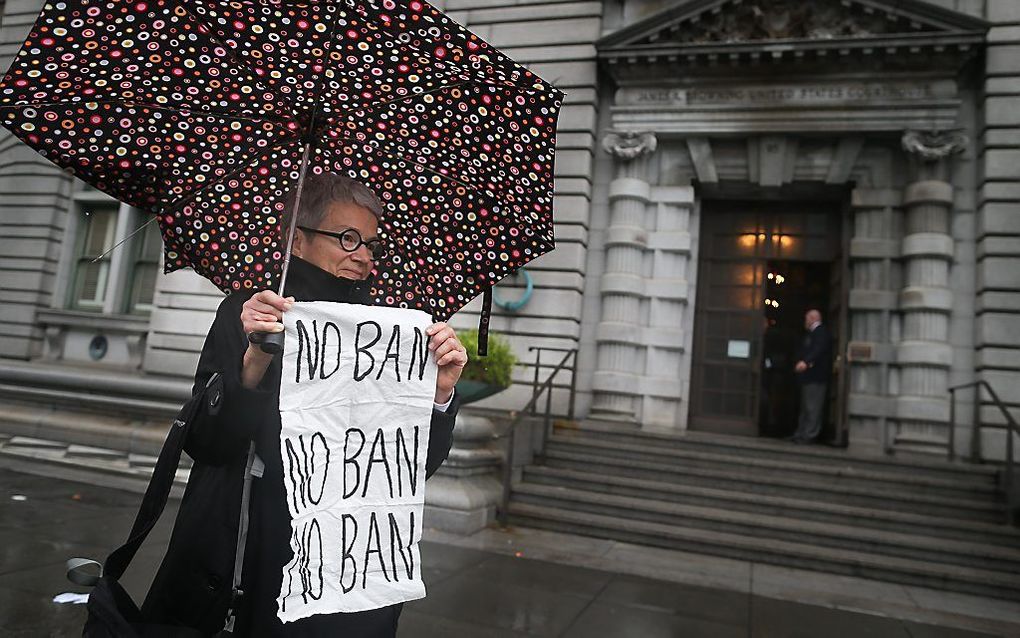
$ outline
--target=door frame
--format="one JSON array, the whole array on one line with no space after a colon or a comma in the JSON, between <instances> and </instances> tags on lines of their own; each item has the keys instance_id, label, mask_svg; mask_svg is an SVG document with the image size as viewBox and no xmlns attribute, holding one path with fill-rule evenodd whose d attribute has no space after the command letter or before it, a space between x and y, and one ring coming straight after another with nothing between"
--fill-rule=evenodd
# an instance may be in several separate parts
<instances>
[{"instance_id":1,"label":"door frame","mask_svg":"<svg viewBox=\"0 0 1020 638\"><path fill-rule=\"evenodd\" d=\"M829 391L833 392L835 445L846 445L848 438L847 398L849 389L849 377L845 354L849 336L850 244L852 237L852 218L851 195L854 184L789 183L779 187L764 187L748 182L719 182L707 184L694 180L695 198L702 213L699 217L699 242L704 239L703 230L714 204L725 206L730 203L747 202L776 203L784 201L797 208L813 204L829 207L829 214L839 218L835 226L839 233L839 258L832 261L832 268L839 270L839 317L829 319L837 330L837 340L833 345L835 374ZM690 429L700 429L693 425L706 419L694 413L700 391L701 375L694 368L699 364L694 352L698 347L697 340L700 328L698 306L704 297L702 278L706 256L704 246L699 246L697 270L698 281L694 297L695 306L693 311L691 366L687 422ZM758 435L760 383L755 385L753 428ZM725 434L742 434L747 428L727 427L727 423L719 421L720 428L707 431ZM752 364L760 371L762 354L760 339Z\"/></svg>"}]
</instances>

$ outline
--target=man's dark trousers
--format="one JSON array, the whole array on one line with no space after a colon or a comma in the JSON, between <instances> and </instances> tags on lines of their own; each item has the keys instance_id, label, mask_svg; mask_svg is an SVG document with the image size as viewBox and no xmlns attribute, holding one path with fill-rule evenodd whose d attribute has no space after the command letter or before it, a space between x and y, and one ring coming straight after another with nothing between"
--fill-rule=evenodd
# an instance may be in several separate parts
<instances>
[{"instance_id":1,"label":"man's dark trousers","mask_svg":"<svg viewBox=\"0 0 1020 638\"><path fill-rule=\"evenodd\" d=\"M823 383L806 383L801 386L801 395L798 427L792 438L799 440L808 441L814 440L821 432L827 385Z\"/></svg>"}]
</instances>

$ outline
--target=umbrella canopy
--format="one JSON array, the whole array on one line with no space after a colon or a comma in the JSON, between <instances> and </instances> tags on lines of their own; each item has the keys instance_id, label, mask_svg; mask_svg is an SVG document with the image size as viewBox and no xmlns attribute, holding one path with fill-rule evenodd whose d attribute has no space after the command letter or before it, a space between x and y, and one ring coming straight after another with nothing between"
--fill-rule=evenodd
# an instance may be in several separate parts
<instances>
[{"instance_id":1,"label":"umbrella canopy","mask_svg":"<svg viewBox=\"0 0 1020 638\"><path fill-rule=\"evenodd\" d=\"M268 0L50 0L0 85L0 123L45 157L95 188L157 216L164 242L166 272L190 266L225 291L277 287L287 243L281 221L285 197L297 184L301 171L343 173L372 187L386 208L380 234L390 245L390 257L376 265L374 289L378 303L423 308L442 321L497 281L554 247L552 216L555 128L563 94L422 0L295 2Z\"/></svg>"}]
</instances>

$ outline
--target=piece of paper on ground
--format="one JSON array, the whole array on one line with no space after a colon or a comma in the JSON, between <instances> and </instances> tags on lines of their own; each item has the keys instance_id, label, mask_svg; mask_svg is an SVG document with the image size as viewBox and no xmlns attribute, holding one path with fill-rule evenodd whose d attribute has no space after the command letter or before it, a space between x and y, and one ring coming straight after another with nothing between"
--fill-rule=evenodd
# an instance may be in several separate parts
<instances>
[{"instance_id":1,"label":"piece of paper on ground","mask_svg":"<svg viewBox=\"0 0 1020 638\"><path fill-rule=\"evenodd\" d=\"M281 447L287 501L292 520L293 560L285 566L277 613L284 623L317 614L362 611L425 597L418 543L421 537L426 458L437 371L425 331L431 320L423 311L327 302L301 302L284 314L286 335L280 393Z\"/></svg>"}]
</instances>

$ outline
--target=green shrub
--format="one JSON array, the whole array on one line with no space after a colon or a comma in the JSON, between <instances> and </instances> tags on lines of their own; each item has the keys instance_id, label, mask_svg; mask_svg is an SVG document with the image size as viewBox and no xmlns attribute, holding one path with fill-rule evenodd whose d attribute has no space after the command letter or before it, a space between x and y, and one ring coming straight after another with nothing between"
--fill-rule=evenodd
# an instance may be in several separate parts
<instances>
[{"instance_id":1,"label":"green shrub","mask_svg":"<svg viewBox=\"0 0 1020 638\"><path fill-rule=\"evenodd\" d=\"M465 380L473 380L502 387L508 387L511 383L511 373L517 361L508 341L499 335L490 332L488 338L488 351L486 356L482 357L477 354L478 330L473 329L459 332L457 337L465 347L469 358L461 377Z\"/></svg>"}]
</instances>

